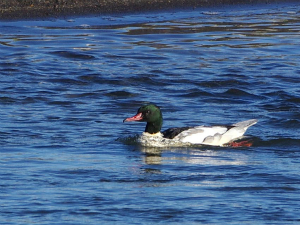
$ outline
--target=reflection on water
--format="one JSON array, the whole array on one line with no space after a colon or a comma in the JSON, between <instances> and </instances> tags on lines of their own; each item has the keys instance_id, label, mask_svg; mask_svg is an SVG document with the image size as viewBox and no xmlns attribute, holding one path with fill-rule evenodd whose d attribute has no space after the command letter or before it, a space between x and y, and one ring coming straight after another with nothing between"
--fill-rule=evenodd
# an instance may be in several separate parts
<instances>
[{"instance_id":1,"label":"reflection on water","mask_svg":"<svg viewBox=\"0 0 300 225\"><path fill-rule=\"evenodd\" d=\"M214 166L219 165L217 166L234 165L247 165L249 160L243 154L239 154L235 152L227 157L223 156L224 147L217 148L216 146L214 150L209 150L204 146L195 149L187 148L185 151L184 148L170 148L166 149L158 148L144 147L140 147L141 152L143 152L144 162L150 165L161 164L166 165L175 163L179 160L189 164L197 164L201 165ZM167 151L170 153L174 153L170 157L169 155L164 153ZM225 151L230 151L230 149L225 148Z\"/></svg>"}]
</instances>

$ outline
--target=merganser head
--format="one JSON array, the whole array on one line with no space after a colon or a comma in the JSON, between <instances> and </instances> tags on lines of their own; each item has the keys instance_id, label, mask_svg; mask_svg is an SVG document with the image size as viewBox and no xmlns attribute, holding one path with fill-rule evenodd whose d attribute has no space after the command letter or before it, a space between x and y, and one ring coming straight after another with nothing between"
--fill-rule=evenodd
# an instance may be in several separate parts
<instances>
[{"instance_id":1,"label":"merganser head","mask_svg":"<svg viewBox=\"0 0 300 225\"><path fill-rule=\"evenodd\" d=\"M152 134L158 133L161 129L163 120L161 111L159 107L153 104L148 104L150 105L146 105L139 108L137 114L134 116L123 120L123 122L137 121L142 122L147 122L145 132Z\"/></svg>"}]
</instances>

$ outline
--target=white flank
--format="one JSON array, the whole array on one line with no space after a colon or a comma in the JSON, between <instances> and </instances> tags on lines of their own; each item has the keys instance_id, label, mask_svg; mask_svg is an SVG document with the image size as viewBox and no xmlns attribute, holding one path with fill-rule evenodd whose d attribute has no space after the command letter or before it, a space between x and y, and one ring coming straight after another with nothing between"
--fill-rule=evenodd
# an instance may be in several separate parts
<instances>
[{"instance_id":1,"label":"white flank","mask_svg":"<svg viewBox=\"0 0 300 225\"><path fill-rule=\"evenodd\" d=\"M232 127L220 126L214 126L210 127L204 126L199 126L186 130L182 132L173 139L169 139L163 138L162 134L159 132L155 134L143 133L143 135L139 138L139 142L144 146L160 147L175 146L185 146L193 144L199 144L217 146L222 146L236 139L241 138L248 128L253 125L257 123L256 118L251 120L244 121L237 123L233 124Z\"/></svg>"},{"instance_id":2,"label":"white flank","mask_svg":"<svg viewBox=\"0 0 300 225\"><path fill-rule=\"evenodd\" d=\"M198 126L185 131L184 131L175 137L175 140L186 143L186 142L194 144L203 144L205 141L207 137L212 137L218 134L224 134L227 130L227 128L225 127L220 126L208 127L202 126Z\"/></svg>"}]
</instances>

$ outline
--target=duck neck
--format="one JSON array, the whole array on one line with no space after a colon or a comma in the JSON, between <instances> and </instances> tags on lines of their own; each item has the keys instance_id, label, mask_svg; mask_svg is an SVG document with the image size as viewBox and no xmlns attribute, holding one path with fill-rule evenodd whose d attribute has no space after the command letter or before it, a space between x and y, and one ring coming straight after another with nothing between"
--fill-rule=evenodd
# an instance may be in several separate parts
<instances>
[{"instance_id":1,"label":"duck neck","mask_svg":"<svg viewBox=\"0 0 300 225\"><path fill-rule=\"evenodd\" d=\"M154 134L160 132L162 125L162 120L158 120L160 121L152 122L148 122L146 126L145 132L152 134Z\"/></svg>"}]
</instances>

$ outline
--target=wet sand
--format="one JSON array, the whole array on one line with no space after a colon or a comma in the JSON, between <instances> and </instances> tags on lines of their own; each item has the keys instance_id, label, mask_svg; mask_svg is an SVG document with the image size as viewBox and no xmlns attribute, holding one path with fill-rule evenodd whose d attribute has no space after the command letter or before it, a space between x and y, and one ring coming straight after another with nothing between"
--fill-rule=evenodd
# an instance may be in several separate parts
<instances>
[{"instance_id":1,"label":"wet sand","mask_svg":"<svg viewBox=\"0 0 300 225\"><path fill-rule=\"evenodd\" d=\"M83 15L102 14L115 13L138 12L143 12L157 10L161 10L181 8L194 8L236 4L267 4L285 2L291 2L287 0L2 0L0 4L0 20L5 20L26 19L37 18L60 17L76 15Z\"/></svg>"}]
</instances>

